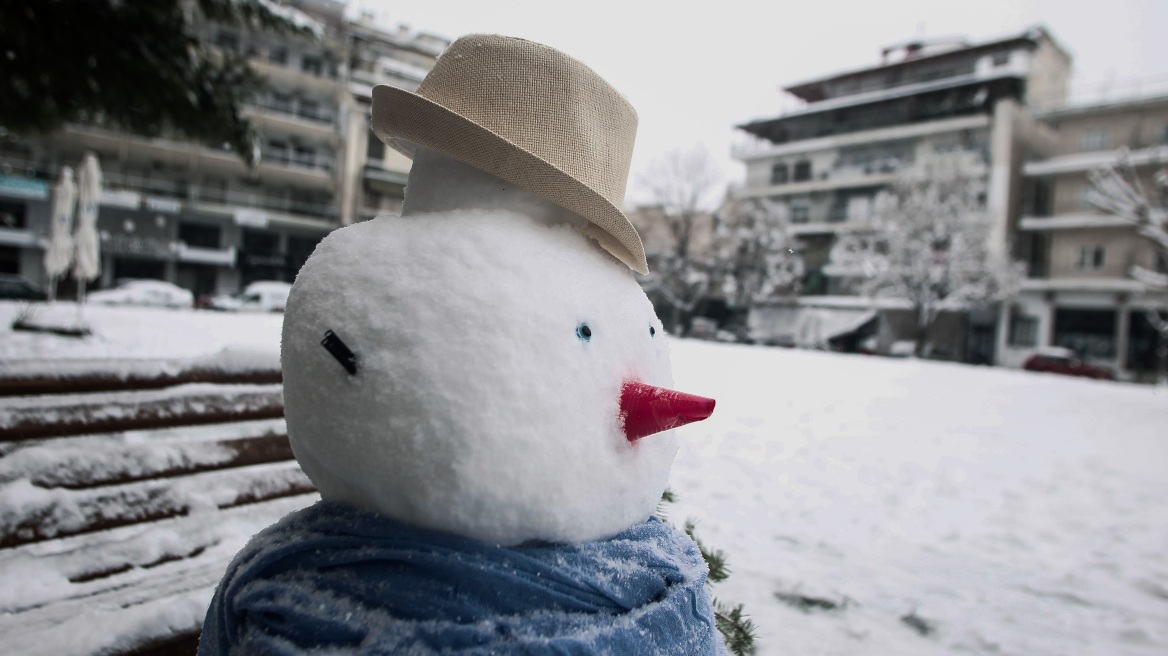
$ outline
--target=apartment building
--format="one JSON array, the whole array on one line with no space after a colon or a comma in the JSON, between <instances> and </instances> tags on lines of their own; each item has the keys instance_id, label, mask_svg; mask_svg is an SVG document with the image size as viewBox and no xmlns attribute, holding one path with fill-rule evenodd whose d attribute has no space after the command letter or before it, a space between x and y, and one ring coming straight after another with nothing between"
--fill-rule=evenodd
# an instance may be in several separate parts
<instances>
[{"instance_id":1,"label":"apartment building","mask_svg":"<svg viewBox=\"0 0 1168 656\"><path fill-rule=\"evenodd\" d=\"M110 286L119 278L155 278L174 282L193 291L197 297L235 291L254 280L291 280L322 237L338 227L399 210L410 161L382 147L369 126L371 87L382 82L414 90L448 42L444 39L405 28L386 29L375 24L370 16L347 18L345 0L297 0L287 3L320 25L320 38L246 32L209 23L200 26L201 36L222 50L243 54L268 81L269 91L244 108L262 136L260 163L251 170L229 150L178 139L150 139L93 126L71 125L51 137L8 141L0 146L0 272L19 274L39 284L44 282L42 260L48 232L52 185L63 166L77 166L86 151L96 152L104 172L104 188L99 214L103 272L98 286Z\"/></svg>"},{"instance_id":2,"label":"apartment building","mask_svg":"<svg viewBox=\"0 0 1168 656\"><path fill-rule=\"evenodd\" d=\"M777 313L815 314L818 322L837 330L862 325L877 311L882 312L879 339L882 350L899 339L911 338L912 320L894 306L877 308L869 300L853 296L859 271L832 259L832 249L841 234L870 230L868 219L875 195L892 182L897 171L929 153L965 152L986 177L986 202L994 221L990 247L998 253L1007 253L1013 233L1022 160L1032 143L1048 139L1044 127L1031 119L1028 109L1061 106L1066 96L1072 59L1043 28L1036 28L1020 34L980 43L957 41L914 41L885 48L877 64L784 87L805 104L798 110L736 126L747 135L733 153L747 167L744 185L737 193L740 198L767 198L786 206L803 251L805 274L802 299ZM1000 330L999 312L985 311L944 318L930 339L953 360L995 362ZM776 317L777 324L800 326L799 316ZM833 335L817 335L815 339L828 340Z\"/></svg>"},{"instance_id":3,"label":"apartment building","mask_svg":"<svg viewBox=\"0 0 1168 656\"><path fill-rule=\"evenodd\" d=\"M1017 299L1010 305L1009 328L1004 346L1004 364L1016 366L1037 347L1054 346L1070 347L1089 362L1110 367L1126 377L1151 379L1155 364L1156 333L1145 316L1148 308L1168 309L1168 299L1148 294L1128 273L1133 266L1168 272L1168 266L1131 225L1097 210L1088 199L1090 170L1116 163L1119 149L1124 149L1145 190L1153 190L1152 175L1168 165L1168 94L1055 108L1038 114L1038 119L1051 128L1055 139L1048 147L1032 151L1024 164L1017 255L1029 263L1029 277Z\"/></svg>"}]
</instances>

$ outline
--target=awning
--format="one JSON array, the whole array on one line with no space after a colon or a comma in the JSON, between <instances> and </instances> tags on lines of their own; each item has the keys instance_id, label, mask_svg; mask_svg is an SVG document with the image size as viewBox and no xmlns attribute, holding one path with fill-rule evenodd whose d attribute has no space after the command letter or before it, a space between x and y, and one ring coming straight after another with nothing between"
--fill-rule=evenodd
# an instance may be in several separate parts
<instances>
[{"instance_id":1,"label":"awning","mask_svg":"<svg viewBox=\"0 0 1168 656\"><path fill-rule=\"evenodd\" d=\"M855 332L877 317L877 310L869 308L829 308L789 305L785 306L765 306L753 308L747 321L754 341L812 348L825 347L830 340Z\"/></svg>"}]
</instances>

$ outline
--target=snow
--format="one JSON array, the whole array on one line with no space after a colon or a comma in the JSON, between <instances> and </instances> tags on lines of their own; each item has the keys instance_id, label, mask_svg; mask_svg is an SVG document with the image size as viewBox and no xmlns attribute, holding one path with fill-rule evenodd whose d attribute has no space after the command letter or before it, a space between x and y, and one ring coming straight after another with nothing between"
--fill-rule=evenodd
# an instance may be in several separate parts
<instances>
[{"instance_id":1,"label":"snow","mask_svg":"<svg viewBox=\"0 0 1168 656\"><path fill-rule=\"evenodd\" d=\"M334 231L320 244L300 272L286 307L283 341L284 391L289 436L298 459L325 499L346 501L406 522L502 544L517 544L531 539L576 542L613 536L651 514L663 490L677 443L669 430L629 443L618 418L622 383L627 379L672 388L667 347L653 309L630 270L573 227L550 225L504 209L384 217ZM357 372L351 376L320 342L330 330L357 355Z\"/></svg>"},{"instance_id":2,"label":"snow","mask_svg":"<svg viewBox=\"0 0 1168 656\"><path fill-rule=\"evenodd\" d=\"M680 341L673 348L678 386L720 399L712 419L680 429L681 447L670 481L681 502L669 509L670 518L696 517L701 538L728 553L733 576L714 591L718 596L744 604L760 628L761 653L846 654L856 653L1163 654L1168 647L1168 512L1164 504L1168 439L1163 430L1168 398L1162 389L960 365ZM830 600L844 608L803 612L775 598L776 593ZM921 636L900 619L912 613L936 628L930 636Z\"/></svg>"},{"instance_id":3,"label":"snow","mask_svg":"<svg viewBox=\"0 0 1168 656\"><path fill-rule=\"evenodd\" d=\"M77 313L77 304L69 302L27 304L0 300L0 373L7 375L10 368L40 370L48 377L66 372L78 375L87 371L105 371L111 360L120 360L120 366L131 367L141 375L167 371L177 359L212 358L221 364L246 359L253 368L268 368L279 363L279 342L282 317L274 314L251 317L206 311L186 311L156 308L84 306L83 315L93 334L84 338L10 331L11 324L25 311L41 322L71 324Z\"/></svg>"},{"instance_id":4,"label":"snow","mask_svg":"<svg viewBox=\"0 0 1168 656\"><path fill-rule=\"evenodd\" d=\"M726 601L743 604L760 629L760 655L781 654L1162 654L1168 652L1168 481L1163 472L1168 450L1163 424L1168 412L1168 396L1162 388L943 363L670 340L677 389L719 399L711 419L676 430L681 445L669 480L680 501L665 508L673 523L695 518L699 537L728 556L733 575L713 592ZM127 631L133 636L166 635L167 626L195 625L225 565L252 532L312 499L293 498L0 550L0 607L18 614L0 613L0 632L10 653L91 653ZM237 340L274 353L279 343L279 316L113 308L86 308L98 334L90 341L7 332L8 320L0 324L0 350L6 363L23 352L39 354L55 367L64 358L196 357L215 353ZM181 560L119 574L119 589L108 589L109 578L70 584L69 579L126 557L141 563L203 544L212 545L193 563ZM209 440L254 434L252 425L186 428ZM835 602L843 608L803 611L776 598L776 593ZM149 594L181 580L189 592L150 601ZM126 433L128 443L150 443L176 431ZM913 614L935 628L924 637L900 618ZM79 589L89 594L31 609ZM12 318L20 306L2 302L0 317Z\"/></svg>"}]
</instances>

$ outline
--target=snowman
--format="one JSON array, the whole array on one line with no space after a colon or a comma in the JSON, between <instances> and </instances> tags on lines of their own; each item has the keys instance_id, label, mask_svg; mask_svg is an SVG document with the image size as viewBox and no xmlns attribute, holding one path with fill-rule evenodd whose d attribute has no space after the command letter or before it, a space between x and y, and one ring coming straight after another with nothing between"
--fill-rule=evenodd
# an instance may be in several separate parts
<instances>
[{"instance_id":1,"label":"snowman","mask_svg":"<svg viewBox=\"0 0 1168 656\"><path fill-rule=\"evenodd\" d=\"M672 428L710 416L713 400L674 391L666 335L632 272L648 272L639 236L621 210L636 126L636 113L623 97L585 65L558 51L529 41L493 35L471 35L454 41L415 93L383 85L373 89L373 131L414 160L400 217L383 217L337 230L324 239L301 269L288 300L281 339L287 429L297 460L321 493L322 502L287 517L253 538L227 570L209 609L199 653L227 653L690 654L722 653L705 584L706 566L693 542L653 516L678 446Z\"/></svg>"}]
</instances>

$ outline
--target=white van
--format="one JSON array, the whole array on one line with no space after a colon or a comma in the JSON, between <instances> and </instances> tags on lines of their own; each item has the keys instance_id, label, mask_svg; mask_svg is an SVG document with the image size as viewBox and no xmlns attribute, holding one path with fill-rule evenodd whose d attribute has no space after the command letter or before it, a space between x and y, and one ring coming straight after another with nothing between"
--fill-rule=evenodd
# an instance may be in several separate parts
<instances>
[{"instance_id":1,"label":"white van","mask_svg":"<svg viewBox=\"0 0 1168 656\"><path fill-rule=\"evenodd\" d=\"M258 281L250 284L240 293L233 296L218 296L211 300L210 307L215 310L241 312L283 312L285 308L291 287L290 283L275 281Z\"/></svg>"}]
</instances>

